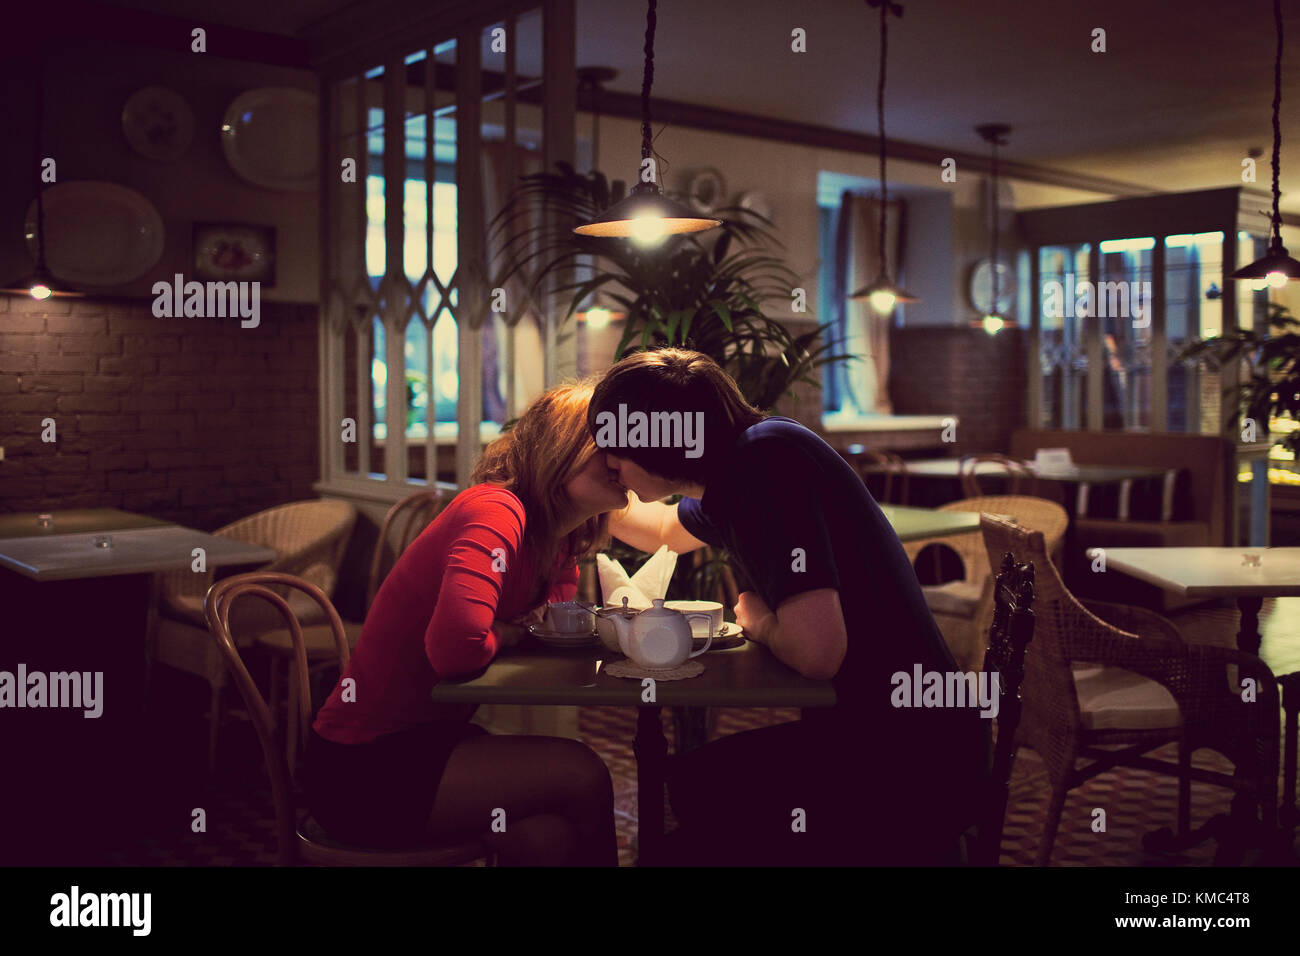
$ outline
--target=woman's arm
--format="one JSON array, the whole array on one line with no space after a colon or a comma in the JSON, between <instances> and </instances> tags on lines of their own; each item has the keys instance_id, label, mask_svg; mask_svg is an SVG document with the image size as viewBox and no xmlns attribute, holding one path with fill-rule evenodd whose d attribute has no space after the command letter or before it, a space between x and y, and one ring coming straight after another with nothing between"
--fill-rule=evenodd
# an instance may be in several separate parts
<instances>
[{"instance_id":1,"label":"woman's arm","mask_svg":"<svg viewBox=\"0 0 1300 956\"><path fill-rule=\"evenodd\" d=\"M436 606L425 633L425 655L440 678L450 678L478 672L493 660L502 642L495 620L505 577L519 558L523 534L524 516L514 501L484 501L472 510L466 509L464 527L447 556Z\"/></svg>"},{"instance_id":2,"label":"woman's arm","mask_svg":"<svg viewBox=\"0 0 1300 956\"><path fill-rule=\"evenodd\" d=\"M679 519L677 504L667 505L662 502L642 502L629 490L629 505L623 511L610 512L610 531L613 536L636 548L653 554L663 545L680 554L704 547L706 543L696 538L687 531Z\"/></svg>"}]
</instances>

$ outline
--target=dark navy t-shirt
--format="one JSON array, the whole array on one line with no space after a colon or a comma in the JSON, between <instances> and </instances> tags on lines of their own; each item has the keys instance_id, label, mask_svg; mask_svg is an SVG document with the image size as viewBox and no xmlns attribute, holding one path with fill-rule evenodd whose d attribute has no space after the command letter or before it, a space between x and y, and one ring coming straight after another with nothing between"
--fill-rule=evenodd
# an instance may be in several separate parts
<instances>
[{"instance_id":1,"label":"dark navy t-shirt","mask_svg":"<svg viewBox=\"0 0 1300 956\"><path fill-rule=\"evenodd\" d=\"M701 499L685 498L679 504L679 519L688 532L712 546L725 548L737 568L773 612L788 598L810 590L836 588L845 617L848 642L846 657L833 681L838 700L835 708L805 708L803 720L836 738L889 735L900 748L923 747L937 758L981 765L988 752L989 729L977 710L894 709L891 704L895 672L953 672L957 666L935 622L902 544L855 470L815 433L788 418L770 417L744 431Z\"/></svg>"}]
</instances>

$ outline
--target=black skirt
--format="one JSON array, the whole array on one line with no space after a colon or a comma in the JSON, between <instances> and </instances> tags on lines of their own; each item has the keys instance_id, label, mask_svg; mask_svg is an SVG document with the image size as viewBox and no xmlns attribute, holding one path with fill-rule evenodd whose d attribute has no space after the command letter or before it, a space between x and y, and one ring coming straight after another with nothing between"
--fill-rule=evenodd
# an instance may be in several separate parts
<instances>
[{"instance_id":1,"label":"black skirt","mask_svg":"<svg viewBox=\"0 0 1300 956\"><path fill-rule=\"evenodd\" d=\"M488 734L482 727L468 722L442 721L386 735L366 744L337 744L310 730L301 780L310 812L323 829L335 840L353 845L377 848L399 848L417 844L425 838L428 822L448 759L461 741Z\"/></svg>"}]
</instances>

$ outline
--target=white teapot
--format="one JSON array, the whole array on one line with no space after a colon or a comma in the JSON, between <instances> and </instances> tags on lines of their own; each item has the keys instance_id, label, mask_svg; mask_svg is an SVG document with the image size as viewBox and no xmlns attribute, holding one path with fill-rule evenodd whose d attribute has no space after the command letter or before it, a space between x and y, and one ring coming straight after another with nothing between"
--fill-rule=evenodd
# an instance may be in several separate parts
<instances>
[{"instance_id":1,"label":"white teapot","mask_svg":"<svg viewBox=\"0 0 1300 956\"><path fill-rule=\"evenodd\" d=\"M616 614L610 618L617 631L620 650L632 661L646 669L669 669L706 652L711 645L713 630L711 615L703 613L684 613L664 607L664 599L653 599L653 606L629 618ZM692 629L689 622L691 618L702 618L708 622L709 633L703 648L692 653Z\"/></svg>"}]
</instances>

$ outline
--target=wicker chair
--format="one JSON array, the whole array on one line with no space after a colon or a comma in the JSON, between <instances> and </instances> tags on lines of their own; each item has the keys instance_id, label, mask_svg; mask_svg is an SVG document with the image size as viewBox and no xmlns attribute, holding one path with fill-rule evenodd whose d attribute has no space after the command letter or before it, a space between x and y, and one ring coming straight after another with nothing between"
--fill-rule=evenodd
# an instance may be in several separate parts
<instances>
[{"instance_id":1,"label":"wicker chair","mask_svg":"<svg viewBox=\"0 0 1300 956\"><path fill-rule=\"evenodd\" d=\"M370 565L365 606L367 614L386 572L445 506L442 491L421 489L394 504L388 511L381 526ZM291 630L282 626L256 634L255 643L271 655L270 707L273 718L278 718L281 672L290 672L289 682L290 696L288 711L289 726L287 739L293 740L297 707L293 696L298 683L292 679L291 670L294 653L294 643ZM302 630L310 676L337 663L330 623L305 625ZM349 648L355 647L363 628L363 623L344 620L343 625ZM296 766L295 751L291 746L286 752L291 772ZM391 544L392 562L387 562ZM396 537L391 536L395 527L398 531Z\"/></svg>"},{"instance_id":2,"label":"wicker chair","mask_svg":"<svg viewBox=\"0 0 1300 956\"><path fill-rule=\"evenodd\" d=\"M1037 570L1034 647L1026 662L1021 740L1036 751L1045 763L1053 792L1036 865L1048 864L1068 790L1120 763L1179 777L1178 832L1187 834L1190 815L1190 780L1195 779L1237 789L1238 796L1262 807L1266 829L1276 815L1280 718L1276 681L1266 665L1255 656L1231 649L1187 644L1170 621L1146 609L1099 602L1080 603L1066 589L1055 566L1047 559L1045 536L984 513L981 526L989 560L1009 552L1016 563L1032 563ZM1191 754L1201 747L1214 748L1236 764L1236 779L1190 767ZM1178 765L1141 756L1172 741L1180 744ZM1256 700L1243 702L1243 679L1254 679ZM1075 766L1081 757L1093 761L1082 768Z\"/></svg>"},{"instance_id":3,"label":"wicker chair","mask_svg":"<svg viewBox=\"0 0 1300 956\"><path fill-rule=\"evenodd\" d=\"M877 500L881 502L907 504L909 475L905 461L893 452L869 449L859 452L847 453L843 456L853 464L864 484L868 484L868 479L883 475L883 486L881 495ZM893 493L896 486L900 490L896 501Z\"/></svg>"},{"instance_id":4,"label":"wicker chair","mask_svg":"<svg viewBox=\"0 0 1300 956\"><path fill-rule=\"evenodd\" d=\"M958 465L958 475L964 495L968 498L981 497L984 493L979 484L977 474L979 465L989 463L1000 465L1007 477L1008 483L1006 493L1010 495L1019 495L1022 491L1036 495L1037 479L1032 471L1023 462L995 453L984 453L962 457ZM1029 487L1025 487L1025 483L1029 483Z\"/></svg>"},{"instance_id":5,"label":"wicker chair","mask_svg":"<svg viewBox=\"0 0 1300 956\"><path fill-rule=\"evenodd\" d=\"M335 662L341 669L347 666L349 651L341 619L322 590L306 581L283 573L255 572L226 578L211 587L203 608L214 646L242 696L256 730L268 770L275 807L279 865L432 866L459 865L486 858L489 865L495 863L495 854L481 839L455 844L427 843L402 850L377 850L342 844L331 839L309 815L300 816L294 800L294 775L276 738L269 709L242 660L230 624L232 604L242 595L254 595L265 600L291 633L297 666L292 671L299 686L294 698L299 714L287 741L290 751L299 754L305 745L310 714L305 647L301 626L282 592L288 589L314 604L330 630Z\"/></svg>"},{"instance_id":6,"label":"wicker chair","mask_svg":"<svg viewBox=\"0 0 1300 956\"><path fill-rule=\"evenodd\" d=\"M260 570L288 573L308 581L330 596L334 590L340 565L356 518L356 508L343 501L325 499L287 504L264 511L216 530L214 535L257 544L277 551L277 558ZM208 635L203 610L204 596L213 583L212 570L205 572L169 572L159 576L160 609L152 642L152 659L207 680L211 690L208 760L209 771L215 770L217 742L221 711L221 697L227 678L227 669ZM243 606L236 618L236 630L247 647L253 643L254 635L280 626L279 615L259 602L258 606ZM316 623L326 619L315 603L300 593L285 590L282 595L302 621Z\"/></svg>"},{"instance_id":7,"label":"wicker chair","mask_svg":"<svg viewBox=\"0 0 1300 956\"><path fill-rule=\"evenodd\" d=\"M963 577L957 580L923 587L931 611L960 667L965 670L978 670L982 665L984 638L992 622L994 599L993 577L981 533L974 531L968 533L904 542L904 550L915 564L925 549L930 548L938 562L947 547L955 551L962 563ZM1020 527L1043 532L1049 553L1058 567L1068 522L1067 513L1060 505L1048 500L1023 495L970 497L943 505L937 510L999 514L1013 517Z\"/></svg>"}]
</instances>

